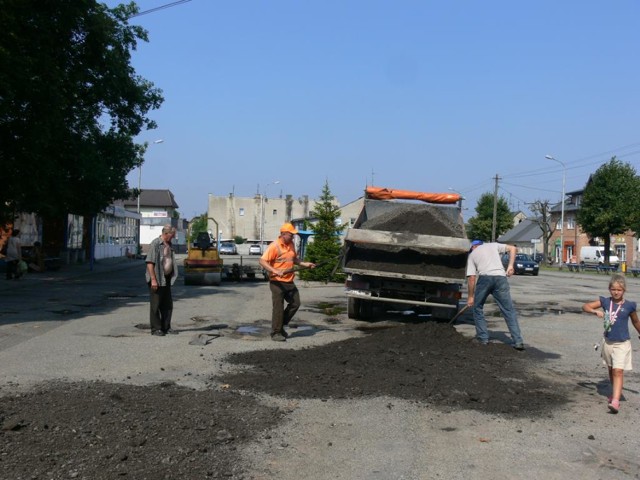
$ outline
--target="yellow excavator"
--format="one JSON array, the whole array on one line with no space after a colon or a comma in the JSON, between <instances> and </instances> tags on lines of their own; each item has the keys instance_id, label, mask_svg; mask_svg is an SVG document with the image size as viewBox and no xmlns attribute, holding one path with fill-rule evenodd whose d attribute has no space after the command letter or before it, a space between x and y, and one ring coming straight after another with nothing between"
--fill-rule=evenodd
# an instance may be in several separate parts
<instances>
[{"instance_id":1,"label":"yellow excavator","mask_svg":"<svg viewBox=\"0 0 640 480\"><path fill-rule=\"evenodd\" d=\"M187 257L184 261L184 285L221 285L222 276L223 262L220 256L217 246L217 241L213 240L208 232L200 232L195 239L191 238L191 229L189 229L189 243ZM218 231L218 222L209 216L208 220L212 220L216 227L216 234L215 239L219 238Z\"/></svg>"}]
</instances>

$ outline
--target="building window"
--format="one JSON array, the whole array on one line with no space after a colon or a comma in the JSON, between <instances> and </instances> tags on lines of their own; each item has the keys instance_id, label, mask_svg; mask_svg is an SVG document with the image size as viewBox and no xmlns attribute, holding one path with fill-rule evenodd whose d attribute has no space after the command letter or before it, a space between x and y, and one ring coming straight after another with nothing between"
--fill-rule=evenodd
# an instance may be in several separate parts
<instances>
[{"instance_id":1,"label":"building window","mask_svg":"<svg viewBox=\"0 0 640 480\"><path fill-rule=\"evenodd\" d=\"M240 208L239 211L239 216L244 216L245 212L244 208Z\"/></svg>"},{"instance_id":2,"label":"building window","mask_svg":"<svg viewBox=\"0 0 640 480\"><path fill-rule=\"evenodd\" d=\"M566 219L567 229L571 229L571 230L575 229L575 223L573 217L567 217Z\"/></svg>"},{"instance_id":3,"label":"building window","mask_svg":"<svg viewBox=\"0 0 640 480\"><path fill-rule=\"evenodd\" d=\"M273 209L272 214L273 216L277 216L277 209Z\"/></svg>"}]
</instances>

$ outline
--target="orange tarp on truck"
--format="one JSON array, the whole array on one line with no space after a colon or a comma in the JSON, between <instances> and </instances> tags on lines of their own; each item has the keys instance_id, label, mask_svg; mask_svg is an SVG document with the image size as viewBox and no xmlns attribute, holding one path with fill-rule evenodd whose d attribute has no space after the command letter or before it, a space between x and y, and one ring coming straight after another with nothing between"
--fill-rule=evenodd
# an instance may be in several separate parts
<instances>
[{"instance_id":1,"label":"orange tarp on truck","mask_svg":"<svg viewBox=\"0 0 640 480\"><path fill-rule=\"evenodd\" d=\"M461 198L459 194L449 193L438 193L418 192L377 187L367 187L365 191L366 198L377 200L406 199L409 200L418 200L429 203L444 204L453 204L460 201Z\"/></svg>"}]
</instances>

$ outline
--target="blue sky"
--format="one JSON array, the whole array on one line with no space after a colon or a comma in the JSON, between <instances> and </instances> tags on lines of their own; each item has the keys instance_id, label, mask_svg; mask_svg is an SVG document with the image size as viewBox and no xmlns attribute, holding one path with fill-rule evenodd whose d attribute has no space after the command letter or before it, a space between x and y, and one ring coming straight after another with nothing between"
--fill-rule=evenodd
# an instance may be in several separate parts
<instances>
[{"instance_id":1,"label":"blue sky","mask_svg":"<svg viewBox=\"0 0 640 480\"><path fill-rule=\"evenodd\" d=\"M565 163L566 191L582 188L590 174L614 155L640 169L640 64L639 59L640 3L635 0L608 2L585 0L519 2L509 1L330 1L233 1L195 0L130 19L148 30L150 43L141 43L132 58L135 70L163 90L165 104L151 115L160 127L139 137L143 141L165 140L149 147L142 171L142 188L170 188L187 219L206 211L208 194L250 196L259 193L319 197L325 182L343 205L360 197L367 185L433 192L459 191L464 195L465 218L472 217L479 195L494 191L495 177L499 177L499 193L508 200L512 209L528 210L527 203L537 200L560 201L563 169L559 163L544 159L547 153ZM167 4L172 0L139 0L142 12ZM132 188L138 185L137 169L128 176Z\"/></svg>"}]
</instances>

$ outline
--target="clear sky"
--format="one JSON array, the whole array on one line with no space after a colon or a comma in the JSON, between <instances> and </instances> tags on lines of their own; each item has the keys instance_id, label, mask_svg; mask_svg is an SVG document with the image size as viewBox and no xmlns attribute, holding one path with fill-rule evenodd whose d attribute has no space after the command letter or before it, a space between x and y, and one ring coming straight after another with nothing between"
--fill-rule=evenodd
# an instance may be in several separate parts
<instances>
[{"instance_id":1,"label":"clear sky","mask_svg":"<svg viewBox=\"0 0 640 480\"><path fill-rule=\"evenodd\" d=\"M319 197L325 181L342 205L360 197L367 185L433 192L459 191L465 198L465 218L472 217L479 195L494 191L495 177L499 176L499 193L508 200L512 209L528 211L528 203L537 200L560 201L564 171L567 192L584 187L589 175L614 155L640 170L640 3L636 0L439 1L371 0L251 0L237 1L193 0L131 19L149 31L150 43L141 43L132 60L135 70L163 90L165 104L151 115L160 128L143 134L140 140L165 142L149 146L142 172L142 188L170 188L187 219L207 211L207 194L249 196L259 193ZM142 12L168 4L172 0L138 0ZM128 176L131 187L138 185L137 169ZM546 159L548 153L566 165Z\"/></svg>"}]
</instances>

